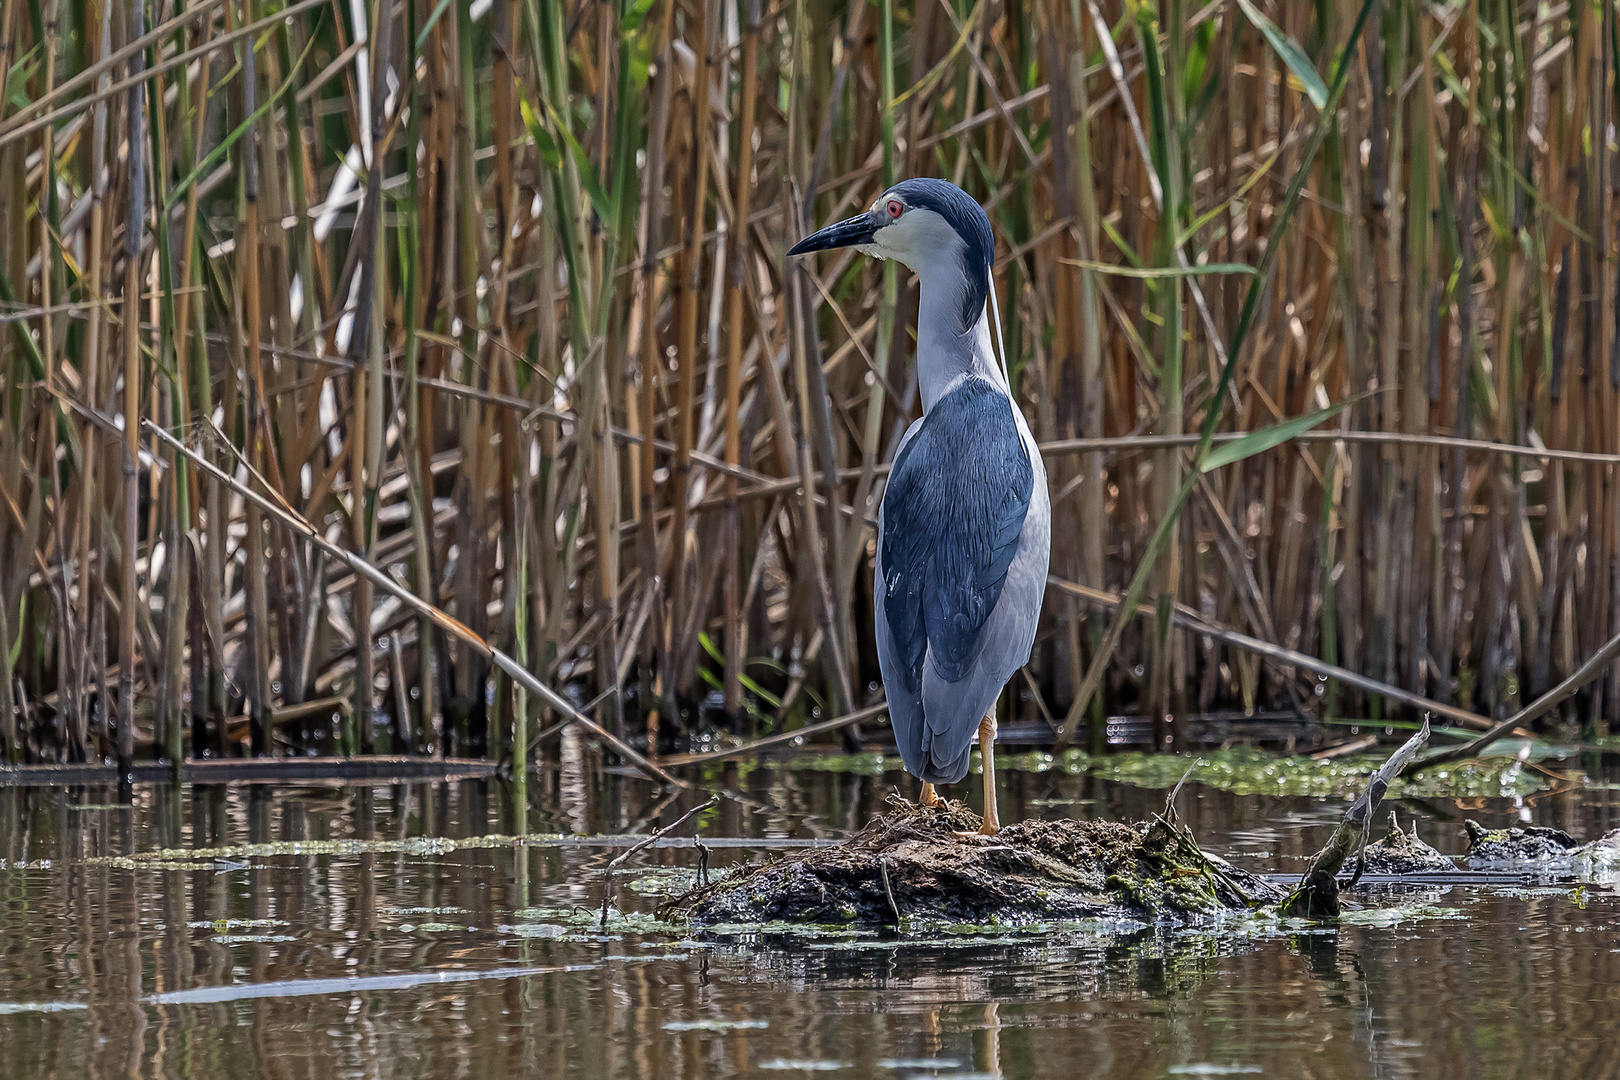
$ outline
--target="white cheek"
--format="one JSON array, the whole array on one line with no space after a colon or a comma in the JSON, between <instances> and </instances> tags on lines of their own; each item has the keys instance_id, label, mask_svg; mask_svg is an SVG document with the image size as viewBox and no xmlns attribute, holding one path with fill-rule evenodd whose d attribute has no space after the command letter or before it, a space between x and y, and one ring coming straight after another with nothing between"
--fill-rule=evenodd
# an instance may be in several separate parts
<instances>
[{"instance_id":1,"label":"white cheek","mask_svg":"<svg viewBox=\"0 0 1620 1080\"><path fill-rule=\"evenodd\" d=\"M909 253L911 247L910 238L911 231L903 220L883 226L875 231L870 248L871 254L891 259L902 258Z\"/></svg>"}]
</instances>

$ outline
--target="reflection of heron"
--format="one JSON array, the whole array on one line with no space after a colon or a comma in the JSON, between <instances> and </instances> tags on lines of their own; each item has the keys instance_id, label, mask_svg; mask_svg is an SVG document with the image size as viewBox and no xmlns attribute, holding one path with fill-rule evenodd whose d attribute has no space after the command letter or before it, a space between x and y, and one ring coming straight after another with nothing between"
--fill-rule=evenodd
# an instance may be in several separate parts
<instances>
[{"instance_id":1,"label":"reflection of heron","mask_svg":"<svg viewBox=\"0 0 1620 1080\"><path fill-rule=\"evenodd\" d=\"M1050 508L1045 472L1036 446L993 351L988 314L995 238L983 209L955 185L934 179L911 179L884 191L869 211L815 232L790 250L790 256L842 246L901 262L918 274L921 284L916 353L924 416L909 428L901 442L880 509L876 575L876 640L890 714L905 767L923 781L922 803L938 801L933 784L959 782L967 773L974 732L979 734L985 773L984 833L997 832L993 754L996 697L1030 655L1045 585L1050 549Z\"/></svg>"}]
</instances>

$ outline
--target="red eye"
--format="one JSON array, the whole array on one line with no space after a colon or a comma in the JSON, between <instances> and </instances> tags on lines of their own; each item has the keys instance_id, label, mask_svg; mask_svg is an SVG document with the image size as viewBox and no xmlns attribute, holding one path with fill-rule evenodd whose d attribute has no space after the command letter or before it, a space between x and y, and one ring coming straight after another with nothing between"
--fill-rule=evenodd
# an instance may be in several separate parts
<instances>
[{"instance_id":1,"label":"red eye","mask_svg":"<svg viewBox=\"0 0 1620 1080\"><path fill-rule=\"evenodd\" d=\"M894 199L889 199L886 205L886 211L891 220L898 219L902 214L904 210L903 204L899 201Z\"/></svg>"}]
</instances>

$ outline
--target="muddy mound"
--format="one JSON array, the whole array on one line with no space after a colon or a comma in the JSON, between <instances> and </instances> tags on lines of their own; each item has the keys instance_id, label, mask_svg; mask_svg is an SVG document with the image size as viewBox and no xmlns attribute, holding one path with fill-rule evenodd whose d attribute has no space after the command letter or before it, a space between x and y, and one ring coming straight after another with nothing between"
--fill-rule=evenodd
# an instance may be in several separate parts
<instances>
[{"instance_id":1,"label":"muddy mound","mask_svg":"<svg viewBox=\"0 0 1620 1080\"><path fill-rule=\"evenodd\" d=\"M1580 842L1562 830L1540 826L1499 830L1489 830L1470 818L1464 822L1471 843L1464 857L1470 866L1495 866L1505 864L1539 863L1569 858L1581 846Z\"/></svg>"},{"instance_id":2,"label":"muddy mound","mask_svg":"<svg viewBox=\"0 0 1620 1080\"><path fill-rule=\"evenodd\" d=\"M1361 872L1378 875L1402 875L1454 871L1457 867L1453 860L1418 838L1414 820L1411 832L1402 831L1392 812L1390 819L1390 831L1381 839L1368 845L1362 853Z\"/></svg>"},{"instance_id":3,"label":"muddy mound","mask_svg":"<svg viewBox=\"0 0 1620 1080\"><path fill-rule=\"evenodd\" d=\"M1591 872L1620 869L1620 829L1615 829L1570 853L1572 865L1576 870Z\"/></svg>"},{"instance_id":4,"label":"muddy mound","mask_svg":"<svg viewBox=\"0 0 1620 1080\"><path fill-rule=\"evenodd\" d=\"M978 818L959 803L935 809L898 805L848 842L762 865L676 899L669 909L699 925L769 923L890 925L921 920L977 925L1108 918L1181 921L1249 907L1275 897L1267 884L1201 851L1186 828L1163 818L1136 825L1105 822L1031 821L1006 826L994 837L977 836Z\"/></svg>"},{"instance_id":5,"label":"muddy mound","mask_svg":"<svg viewBox=\"0 0 1620 1080\"><path fill-rule=\"evenodd\" d=\"M1464 822L1470 837L1470 846L1466 854L1467 863L1473 867L1526 867L1545 870L1572 870L1578 872L1606 872L1620 868L1620 829L1614 830L1595 840L1584 843L1560 829L1537 826L1490 831L1471 819Z\"/></svg>"}]
</instances>

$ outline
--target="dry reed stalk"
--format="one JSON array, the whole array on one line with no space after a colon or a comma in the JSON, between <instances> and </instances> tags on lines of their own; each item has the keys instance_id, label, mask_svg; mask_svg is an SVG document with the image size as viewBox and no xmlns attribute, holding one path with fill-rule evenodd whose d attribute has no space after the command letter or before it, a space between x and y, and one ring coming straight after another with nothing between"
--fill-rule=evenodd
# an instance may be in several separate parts
<instances>
[{"instance_id":1,"label":"dry reed stalk","mask_svg":"<svg viewBox=\"0 0 1620 1080\"><path fill-rule=\"evenodd\" d=\"M760 0L746 0L747 18L742 47L741 99L735 179L734 224L727 234L731 246L727 261L729 273L726 294L727 322L727 348L725 416L725 463L735 469L742 465L740 416L744 334L744 292L752 246L748 234L753 188L754 155L759 91L759 47L762 28ZM723 592L725 660L722 707L734 716L740 708L745 642L739 585L742 539L737 477L731 476L724 485L728 499L722 542L727 550Z\"/></svg>"},{"instance_id":2,"label":"dry reed stalk","mask_svg":"<svg viewBox=\"0 0 1620 1080\"><path fill-rule=\"evenodd\" d=\"M126 108L129 165L126 177L128 187L124 250L125 266L122 299L122 328L124 416L122 532L120 538L122 565L121 573L118 695L119 707L118 761L120 774L127 774L133 762L136 718L134 686L138 589L136 578L138 537L139 495L140 365L140 298L141 238L144 230L146 182L143 154L145 140L143 130L144 92L138 85L129 91ZM141 21L139 8L129 7L129 38L140 37ZM131 66L138 73L144 63L144 53L135 53Z\"/></svg>"}]
</instances>

